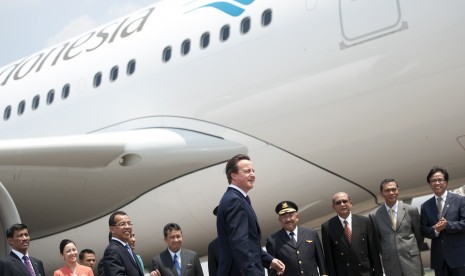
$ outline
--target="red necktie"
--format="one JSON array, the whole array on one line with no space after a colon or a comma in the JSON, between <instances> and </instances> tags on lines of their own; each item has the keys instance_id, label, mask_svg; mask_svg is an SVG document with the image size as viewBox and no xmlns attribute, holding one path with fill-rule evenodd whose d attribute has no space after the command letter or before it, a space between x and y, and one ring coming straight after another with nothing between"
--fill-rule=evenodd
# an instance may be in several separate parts
<instances>
[{"instance_id":1,"label":"red necktie","mask_svg":"<svg viewBox=\"0 0 465 276\"><path fill-rule=\"evenodd\" d=\"M349 227L348 223L345 219L344 221L344 226L345 224L344 228L346 236L349 242L350 244L351 242L351 240L352 236L351 231Z\"/></svg>"}]
</instances>

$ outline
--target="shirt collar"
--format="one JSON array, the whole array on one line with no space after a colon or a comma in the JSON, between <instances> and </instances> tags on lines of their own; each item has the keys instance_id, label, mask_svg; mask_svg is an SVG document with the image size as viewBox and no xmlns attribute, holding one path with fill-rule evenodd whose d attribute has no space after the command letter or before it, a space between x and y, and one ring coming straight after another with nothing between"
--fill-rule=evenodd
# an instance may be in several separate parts
<instances>
[{"instance_id":1,"label":"shirt collar","mask_svg":"<svg viewBox=\"0 0 465 276\"><path fill-rule=\"evenodd\" d=\"M343 218L338 215L339 220L340 220L342 225L344 225L344 220L346 220L351 227L352 223L352 216L351 211L349 215L346 219Z\"/></svg>"},{"instance_id":2,"label":"shirt collar","mask_svg":"<svg viewBox=\"0 0 465 276\"><path fill-rule=\"evenodd\" d=\"M229 184L228 188L232 188L237 190L245 197L247 197L247 193L246 193L241 189L237 186L233 184Z\"/></svg>"},{"instance_id":3,"label":"shirt collar","mask_svg":"<svg viewBox=\"0 0 465 276\"><path fill-rule=\"evenodd\" d=\"M446 189L444 193L443 194L443 195L440 196L443 200L445 202L448 192ZM437 201L438 196L435 195L436 201Z\"/></svg>"},{"instance_id":4,"label":"shirt collar","mask_svg":"<svg viewBox=\"0 0 465 276\"><path fill-rule=\"evenodd\" d=\"M14 249L11 249L13 253L17 255L19 258L20 259L22 260L23 256L28 256L29 259L28 253L26 251L26 254L24 254Z\"/></svg>"},{"instance_id":5,"label":"shirt collar","mask_svg":"<svg viewBox=\"0 0 465 276\"><path fill-rule=\"evenodd\" d=\"M392 207L393 211L396 213L397 213L398 207L398 199L396 202ZM388 211L392 208L390 207L389 207L385 202L385 206L388 213L390 212Z\"/></svg>"}]
</instances>

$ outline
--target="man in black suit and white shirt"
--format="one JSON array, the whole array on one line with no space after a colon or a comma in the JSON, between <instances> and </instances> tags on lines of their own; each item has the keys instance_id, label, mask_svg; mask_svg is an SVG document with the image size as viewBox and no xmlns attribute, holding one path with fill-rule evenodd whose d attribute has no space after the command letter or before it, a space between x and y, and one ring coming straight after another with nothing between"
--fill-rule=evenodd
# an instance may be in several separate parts
<instances>
[{"instance_id":1,"label":"man in black suit and white shirt","mask_svg":"<svg viewBox=\"0 0 465 276\"><path fill-rule=\"evenodd\" d=\"M248 156L240 153L227 162L226 167L226 174L229 185L221 200L218 208L217 221L217 231L220 251L220 255L217 276L238 275L265 276L264 267L269 268L271 267L277 270L279 275L284 272L285 266L280 260L274 258L261 248L261 232L255 212L248 197L247 192L253 188L255 180L255 173L253 165Z\"/></svg>"},{"instance_id":2,"label":"man in black suit and white shirt","mask_svg":"<svg viewBox=\"0 0 465 276\"><path fill-rule=\"evenodd\" d=\"M103 266L105 275L112 276L143 276L143 269L141 266L134 253L127 242L131 236L133 224L127 214L122 211L116 211L109 217L109 227L112 237L109 244L105 250L103 258Z\"/></svg>"},{"instance_id":3,"label":"man in black suit and white shirt","mask_svg":"<svg viewBox=\"0 0 465 276\"><path fill-rule=\"evenodd\" d=\"M164 239L168 246L166 250L154 257L152 261L152 271L159 271L162 276L203 276L203 271L198 257L196 252L182 248L183 234L180 226L175 223L170 223L165 226L163 231L164 235Z\"/></svg>"},{"instance_id":4,"label":"man in black suit and white shirt","mask_svg":"<svg viewBox=\"0 0 465 276\"><path fill-rule=\"evenodd\" d=\"M8 242L12 249L10 254L0 259L0 275L5 276L45 276L43 264L41 260L29 256L27 251L30 244L30 238L27 226L23 224L14 224L6 231L6 235Z\"/></svg>"},{"instance_id":5,"label":"man in black suit and white shirt","mask_svg":"<svg viewBox=\"0 0 465 276\"><path fill-rule=\"evenodd\" d=\"M321 229L323 246L325 253L325 258L329 275L334 276L382 276L383 272L376 242L374 235L374 230L370 219L367 217L351 213L352 203L348 194L343 192L338 192L332 198L332 207L337 213L337 215L324 223Z\"/></svg>"}]
</instances>

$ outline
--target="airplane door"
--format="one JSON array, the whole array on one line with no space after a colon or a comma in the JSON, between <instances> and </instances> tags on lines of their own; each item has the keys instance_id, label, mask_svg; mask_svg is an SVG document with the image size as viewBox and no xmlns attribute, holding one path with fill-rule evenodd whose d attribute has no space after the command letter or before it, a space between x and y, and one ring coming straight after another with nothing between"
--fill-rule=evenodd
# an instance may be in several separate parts
<instances>
[{"instance_id":1,"label":"airplane door","mask_svg":"<svg viewBox=\"0 0 465 276\"><path fill-rule=\"evenodd\" d=\"M401 9L399 0L339 0L339 11L340 23L343 40L341 43L341 49L345 48L385 35L408 28L407 23L402 21Z\"/></svg>"}]
</instances>

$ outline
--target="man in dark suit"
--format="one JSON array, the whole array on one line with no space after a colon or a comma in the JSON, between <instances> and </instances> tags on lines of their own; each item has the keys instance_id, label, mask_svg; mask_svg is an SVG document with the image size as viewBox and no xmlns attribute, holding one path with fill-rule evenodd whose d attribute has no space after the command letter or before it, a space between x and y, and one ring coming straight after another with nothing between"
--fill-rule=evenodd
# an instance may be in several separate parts
<instances>
[{"instance_id":1,"label":"man in dark suit","mask_svg":"<svg viewBox=\"0 0 465 276\"><path fill-rule=\"evenodd\" d=\"M109 217L109 228L112 237L109 244L105 250L102 263L105 275L118 276L144 276L143 271L134 253L127 242L130 238L132 231L132 227L133 225L130 219L126 213L122 211L116 211Z\"/></svg>"},{"instance_id":2,"label":"man in dark suit","mask_svg":"<svg viewBox=\"0 0 465 276\"><path fill-rule=\"evenodd\" d=\"M39 260L30 256L27 251L30 244L30 238L27 226L23 224L14 224L6 231L6 235L8 242L11 247L11 251L9 255L5 256L0 259L0 275L5 276L45 276L44 267L42 261Z\"/></svg>"},{"instance_id":3,"label":"man in dark suit","mask_svg":"<svg viewBox=\"0 0 465 276\"><path fill-rule=\"evenodd\" d=\"M383 272L376 243L372 224L369 218L351 213L352 203L348 194L343 192L338 192L332 198L332 208L337 212L336 216L325 222L322 226L322 240L325 253L325 258L329 275L334 276L382 276Z\"/></svg>"},{"instance_id":4,"label":"man in dark suit","mask_svg":"<svg viewBox=\"0 0 465 276\"><path fill-rule=\"evenodd\" d=\"M267 239L266 248L268 253L284 262L286 268L283 275L295 276L296 275L314 276L323 275L328 275L323 252L318 233L315 230L296 226L299 220L298 207L293 201L282 201L276 206L275 211L278 215L278 220L283 228L272 235ZM269 275L276 275L276 270L269 270Z\"/></svg>"},{"instance_id":5,"label":"man in dark suit","mask_svg":"<svg viewBox=\"0 0 465 276\"><path fill-rule=\"evenodd\" d=\"M424 271L420 253L420 248L423 243L424 239L420 232L420 216L417 208L404 203L398 200L399 190L397 182L393 179L384 179L380 185L380 194L385 199L385 203L376 210L371 213L370 217L374 223L375 232L377 238L380 242L380 249L382 262L386 276L419 276L424 275Z\"/></svg>"},{"instance_id":6,"label":"man in dark suit","mask_svg":"<svg viewBox=\"0 0 465 276\"><path fill-rule=\"evenodd\" d=\"M168 246L166 250L154 257L152 261L152 271L159 271L162 276L203 276L203 271L198 257L196 252L183 248L182 249L183 236L181 228L177 223L170 223L165 226L163 231L164 235L164 239Z\"/></svg>"},{"instance_id":7,"label":"man in dark suit","mask_svg":"<svg viewBox=\"0 0 465 276\"><path fill-rule=\"evenodd\" d=\"M208 269L209 275L216 275L218 270L219 258L219 249L218 238L215 238L214 240L209 243L208 250ZM217 216L218 208L218 206L216 206L213 211L213 215Z\"/></svg>"},{"instance_id":8,"label":"man in dark suit","mask_svg":"<svg viewBox=\"0 0 465 276\"><path fill-rule=\"evenodd\" d=\"M248 155L238 154L226 163L226 174L229 185L219 204L217 219L217 229L220 251L220 260L217 275L221 276L234 275L232 276L243 275L259 276L265 275L264 266L268 268L272 267L282 274L284 270L284 264L279 260L274 258L261 248L261 232L256 215L246 193L253 188L255 180L255 174L253 165Z\"/></svg>"},{"instance_id":9,"label":"man in dark suit","mask_svg":"<svg viewBox=\"0 0 465 276\"><path fill-rule=\"evenodd\" d=\"M435 195L421 205L421 232L424 236L431 239L431 268L435 270L435 276L465 276L465 197L447 191L449 175L446 169L439 167L433 167L427 175L427 181Z\"/></svg>"}]
</instances>

